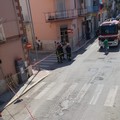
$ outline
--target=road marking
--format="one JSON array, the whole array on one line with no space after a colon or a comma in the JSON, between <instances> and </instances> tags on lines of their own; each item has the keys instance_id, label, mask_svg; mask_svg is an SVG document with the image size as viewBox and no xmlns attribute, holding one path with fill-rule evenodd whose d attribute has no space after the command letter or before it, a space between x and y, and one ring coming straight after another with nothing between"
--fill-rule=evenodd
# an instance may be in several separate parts
<instances>
[{"instance_id":1,"label":"road marking","mask_svg":"<svg viewBox=\"0 0 120 120\"><path fill-rule=\"evenodd\" d=\"M24 97L28 98L36 92L47 83L44 82L41 82L38 87L37 85L35 89L32 90L35 90Z\"/></svg>"},{"instance_id":2,"label":"road marking","mask_svg":"<svg viewBox=\"0 0 120 120\"><path fill-rule=\"evenodd\" d=\"M40 63L40 65L53 65L55 63L51 62L44 62Z\"/></svg>"},{"instance_id":3,"label":"road marking","mask_svg":"<svg viewBox=\"0 0 120 120\"><path fill-rule=\"evenodd\" d=\"M52 60L57 60L57 58L55 57L52 57L48 59Z\"/></svg>"},{"instance_id":4,"label":"road marking","mask_svg":"<svg viewBox=\"0 0 120 120\"><path fill-rule=\"evenodd\" d=\"M112 107L114 103L116 95L118 90L118 86L116 86L110 90L106 100L104 106L107 106Z\"/></svg>"},{"instance_id":5,"label":"road marking","mask_svg":"<svg viewBox=\"0 0 120 120\"><path fill-rule=\"evenodd\" d=\"M55 82L54 82L50 84L46 87L46 88L35 97L35 99L39 99L45 95L55 84Z\"/></svg>"},{"instance_id":6,"label":"road marking","mask_svg":"<svg viewBox=\"0 0 120 120\"><path fill-rule=\"evenodd\" d=\"M53 54L49 57L56 57L56 54Z\"/></svg>"},{"instance_id":7,"label":"road marking","mask_svg":"<svg viewBox=\"0 0 120 120\"><path fill-rule=\"evenodd\" d=\"M42 65L41 63L40 67L46 67L46 68L51 66L47 65Z\"/></svg>"},{"instance_id":8,"label":"road marking","mask_svg":"<svg viewBox=\"0 0 120 120\"><path fill-rule=\"evenodd\" d=\"M104 85L103 84L99 84L96 89L94 93L94 95L91 100L89 104L95 105L103 89Z\"/></svg>"},{"instance_id":9,"label":"road marking","mask_svg":"<svg viewBox=\"0 0 120 120\"><path fill-rule=\"evenodd\" d=\"M53 100L56 96L56 95L60 94L59 93L63 88L66 84L67 83L63 83L58 86L55 87L58 87L54 89L52 93L51 92L47 99L48 100Z\"/></svg>"},{"instance_id":10,"label":"road marking","mask_svg":"<svg viewBox=\"0 0 120 120\"><path fill-rule=\"evenodd\" d=\"M90 82L89 84L85 84L80 91L75 99L79 101L77 102L80 103L83 97L84 97L91 85Z\"/></svg>"},{"instance_id":11,"label":"road marking","mask_svg":"<svg viewBox=\"0 0 120 120\"><path fill-rule=\"evenodd\" d=\"M61 99L68 99L69 97L76 88L78 84L79 83L74 83L74 84L70 86L68 90L63 94Z\"/></svg>"},{"instance_id":12,"label":"road marking","mask_svg":"<svg viewBox=\"0 0 120 120\"><path fill-rule=\"evenodd\" d=\"M57 60L47 59L45 60L43 61L46 62L44 61L48 62L55 62Z\"/></svg>"}]
</instances>

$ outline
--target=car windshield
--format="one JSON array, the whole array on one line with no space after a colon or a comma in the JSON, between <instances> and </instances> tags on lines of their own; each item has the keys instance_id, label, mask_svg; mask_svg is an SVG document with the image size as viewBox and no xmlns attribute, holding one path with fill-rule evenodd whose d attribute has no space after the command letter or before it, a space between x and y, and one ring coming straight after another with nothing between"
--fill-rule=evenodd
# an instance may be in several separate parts
<instances>
[{"instance_id":1,"label":"car windshield","mask_svg":"<svg viewBox=\"0 0 120 120\"><path fill-rule=\"evenodd\" d=\"M100 34L103 35L113 34L117 34L118 32L118 30L117 25L111 25L107 26L101 26L100 29Z\"/></svg>"}]
</instances>

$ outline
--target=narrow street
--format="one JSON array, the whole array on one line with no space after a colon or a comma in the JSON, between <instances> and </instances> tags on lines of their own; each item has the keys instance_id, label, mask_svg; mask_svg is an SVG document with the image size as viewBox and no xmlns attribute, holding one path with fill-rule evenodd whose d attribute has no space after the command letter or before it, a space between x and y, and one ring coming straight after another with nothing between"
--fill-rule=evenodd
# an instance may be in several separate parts
<instances>
[{"instance_id":1,"label":"narrow street","mask_svg":"<svg viewBox=\"0 0 120 120\"><path fill-rule=\"evenodd\" d=\"M119 82L120 74L120 56L119 47L111 47L108 55L105 55L103 50L99 50L98 41L96 40L95 42L87 47L85 52L82 54L76 53L78 54L69 65L59 67L53 71L51 75L50 75L29 91L20 99L24 100L16 104L12 104L3 111L3 118L6 120L120 120L120 94L120 80Z\"/></svg>"}]
</instances>

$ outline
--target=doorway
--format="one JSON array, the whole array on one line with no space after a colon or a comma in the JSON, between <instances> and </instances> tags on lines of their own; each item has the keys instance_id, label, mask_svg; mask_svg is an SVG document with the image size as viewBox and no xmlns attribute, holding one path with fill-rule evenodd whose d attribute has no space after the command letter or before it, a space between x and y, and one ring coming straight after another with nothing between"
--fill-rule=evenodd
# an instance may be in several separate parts
<instances>
[{"instance_id":1,"label":"doorway","mask_svg":"<svg viewBox=\"0 0 120 120\"><path fill-rule=\"evenodd\" d=\"M61 26L60 29L61 42L64 46L66 43L67 42L69 42L68 35L68 31L67 33L68 27L65 25L66 26Z\"/></svg>"}]
</instances>

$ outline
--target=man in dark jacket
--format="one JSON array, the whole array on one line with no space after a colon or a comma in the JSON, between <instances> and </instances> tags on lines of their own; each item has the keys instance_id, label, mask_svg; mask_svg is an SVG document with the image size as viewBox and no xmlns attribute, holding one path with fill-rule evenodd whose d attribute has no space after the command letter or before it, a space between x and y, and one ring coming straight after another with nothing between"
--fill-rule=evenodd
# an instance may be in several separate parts
<instances>
[{"instance_id":1,"label":"man in dark jacket","mask_svg":"<svg viewBox=\"0 0 120 120\"><path fill-rule=\"evenodd\" d=\"M56 53L57 57L58 63L62 63L63 61L62 57L63 55L63 49L60 43L57 43Z\"/></svg>"},{"instance_id":2,"label":"man in dark jacket","mask_svg":"<svg viewBox=\"0 0 120 120\"><path fill-rule=\"evenodd\" d=\"M71 48L69 44L69 42L66 47L66 50L67 58L70 62L71 60Z\"/></svg>"}]
</instances>

